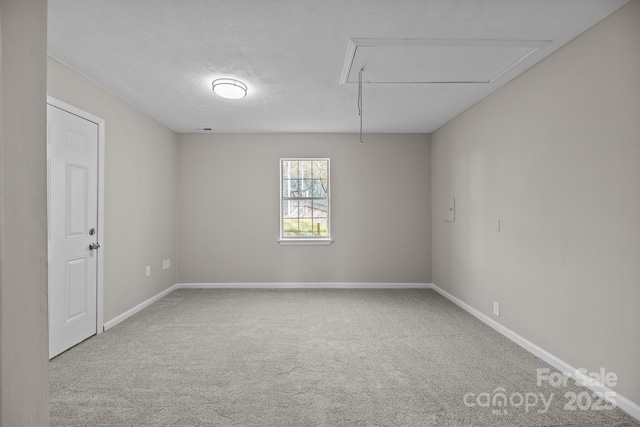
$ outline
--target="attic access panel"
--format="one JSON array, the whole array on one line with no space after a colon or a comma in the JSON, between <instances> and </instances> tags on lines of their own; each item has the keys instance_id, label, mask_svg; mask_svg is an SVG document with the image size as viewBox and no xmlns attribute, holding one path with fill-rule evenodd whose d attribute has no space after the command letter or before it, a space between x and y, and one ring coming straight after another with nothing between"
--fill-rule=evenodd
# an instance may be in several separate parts
<instances>
[{"instance_id":1,"label":"attic access panel","mask_svg":"<svg viewBox=\"0 0 640 427\"><path fill-rule=\"evenodd\" d=\"M490 83L551 41L473 40L436 40L414 39L351 39L340 83L357 83L359 71L364 68L364 83Z\"/></svg>"}]
</instances>

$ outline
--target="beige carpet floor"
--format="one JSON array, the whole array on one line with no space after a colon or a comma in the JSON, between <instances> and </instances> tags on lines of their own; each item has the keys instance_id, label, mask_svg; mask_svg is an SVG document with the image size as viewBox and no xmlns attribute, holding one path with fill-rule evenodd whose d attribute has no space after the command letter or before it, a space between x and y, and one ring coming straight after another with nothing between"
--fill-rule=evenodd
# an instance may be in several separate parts
<instances>
[{"instance_id":1,"label":"beige carpet floor","mask_svg":"<svg viewBox=\"0 0 640 427\"><path fill-rule=\"evenodd\" d=\"M52 426L525 426L640 426L620 409L571 409L570 395L586 392L596 404L593 393L569 381L566 387L537 386L537 369L550 367L431 290L318 289L260 290L250 289L177 290L109 331L80 344L50 361ZM500 394L507 396L507 402L501 405ZM587 398L582 394L583 408Z\"/></svg>"}]
</instances>

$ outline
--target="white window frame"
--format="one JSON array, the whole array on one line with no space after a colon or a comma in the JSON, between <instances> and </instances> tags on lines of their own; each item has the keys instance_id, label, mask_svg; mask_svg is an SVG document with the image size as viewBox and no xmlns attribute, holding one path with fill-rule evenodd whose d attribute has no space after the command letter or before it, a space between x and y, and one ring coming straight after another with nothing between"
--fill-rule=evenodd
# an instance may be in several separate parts
<instances>
[{"instance_id":1,"label":"white window frame","mask_svg":"<svg viewBox=\"0 0 640 427\"><path fill-rule=\"evenodd\" d=\"M279 236L278 243L282 245L330 245L333 241L331 227L331 169L331 165L330 158L316 158L307 157L303 158L280 158L279 163L279 191L280 195L279 200ZM283 237L283 161L327 161L327 231L328 235L323 237Z\"/></svg>"}]
</instances>

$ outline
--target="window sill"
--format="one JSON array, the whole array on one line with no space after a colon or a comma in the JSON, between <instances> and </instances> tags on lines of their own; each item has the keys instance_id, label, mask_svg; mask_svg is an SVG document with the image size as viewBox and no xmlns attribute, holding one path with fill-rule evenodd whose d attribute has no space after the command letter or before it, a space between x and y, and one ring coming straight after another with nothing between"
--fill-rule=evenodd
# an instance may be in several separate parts
<instances>
[{"instance_id":1,"label":"window sill","mask_svg":"<svg viewBox=\"0 0 640 427\"><path fill-rule=\"evenodd\" d=\"M278 242L281 245L330 245L334 240L330 238L313 238L309 239L301 238L297 238L295 239L279 239Z\"/></svg>"}]
</instances>

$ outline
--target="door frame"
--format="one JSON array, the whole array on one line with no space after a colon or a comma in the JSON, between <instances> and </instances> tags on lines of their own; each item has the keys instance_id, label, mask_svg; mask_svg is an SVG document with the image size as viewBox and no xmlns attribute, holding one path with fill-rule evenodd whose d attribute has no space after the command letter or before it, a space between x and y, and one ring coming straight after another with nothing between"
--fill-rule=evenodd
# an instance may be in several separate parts
<instances>
[{"instance_id":1,"label":"door frame","mask_svg":"<svg viewBox=\"0 0 640 427\"><path fill-rule=\"evenodd\" d=\"M96 306L96 333L101 334L104 330L103 298L104 288L104 253L105 241L104 214L104 176L105 144L105 120L55 98L51 96L47 96L47 104L65 111L94 123L98 126L98 199L97 216L98 214L98 236L101 247L97 252L97 273ZM47 185L49 185L49 178L47 178ZM51 135L49 130L46 135Z\"/></svg>"}]
</instances>

